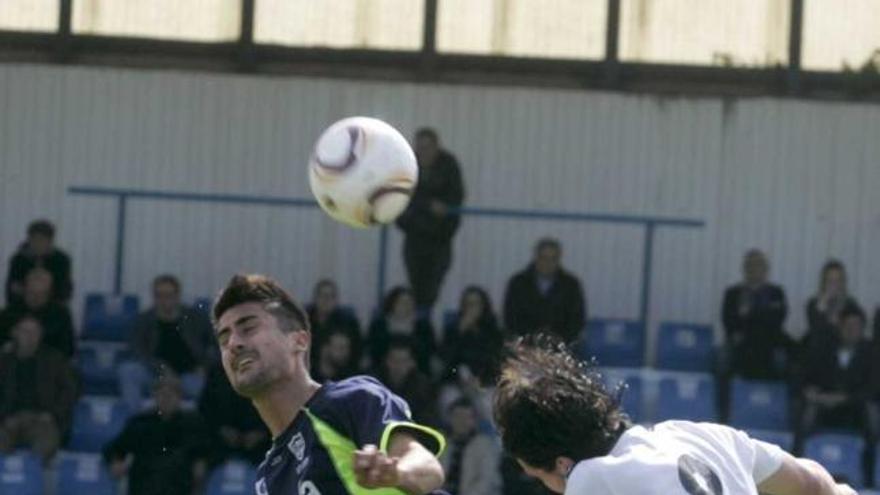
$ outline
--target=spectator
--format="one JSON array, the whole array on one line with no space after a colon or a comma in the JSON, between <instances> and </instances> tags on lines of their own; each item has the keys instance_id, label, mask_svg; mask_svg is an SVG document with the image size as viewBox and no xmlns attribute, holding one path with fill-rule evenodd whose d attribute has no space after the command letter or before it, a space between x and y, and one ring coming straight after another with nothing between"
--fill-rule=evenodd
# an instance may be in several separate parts
<instances>
[{"instance_id":1,"label":"spectator","mask_svg":"<svg viewBox=\"0 0 880 495\"><path fill-rule=\"evenodd\" d=\"M573 342L578 338L587 318L584 294L579 280L561 267L562 248L556 239L545 238L538 242L534 251L534 260L526 269L514 275L508 283L504 303L504 318L506 328L516 335L520 335L539 332L553 333L566 342Z\"/></svg>"},{"instance_id":2,"label":"spectator","mask_svg":"<svg viewBox=\"0 0 880 495\"><path fill-rule=\"evenodd\" d=\"M339 306L338 288L335 282L325 278L316 284L313 295L313 302L306 308L312 328L313 341L312 346L312 363L318 361L318 351L332 329L343 331L348 335L351 344L352 362L359 364L362 356L362 341L360 331L360 325L353 313Z\"/></svg>"},{"instance_id":3,"label":"spectator","mask_svg":"<svg viewBox=\"0 0 880 495\"><path fill-rule=\"evenodd\" d=\"M503 336L492 308L490 298L484 289L470 285L462 294L456 318L445 330L444 345L444 353L448 373L463 373L475 375L483 382L489 382L503 343Z\"/></svg>"},{"instance_id":4,"label":"spectator","mask_svg":"<svg viewBox=\"0 0 880 495\"><path fill-rule=\"evenodd\" d=\"M162 275L155 278L152 285L154 306L140 315L135 322L130 345L133 359L122 363L118 370L120 389L124 400L132 411L139 411L143 405L142 391L149 388L150 383L158 376L172 374L179 377L187 397L196 398L202 389L207 367L215 360L216 346L214 342L212 326L203 312L184 306L181 301L181 286L177 278L171 275Z\"/></svg>"},{"instance_id":5,"label":"spectator","mask_svg":"<svg viewBox=\"0 0 880 495\"><path fill-rule=\"evenodd\" d=\"M725 292L723 301L722 318L727 339L727 346L731 356L731 373L750 379L781 379L785 371L782 358L791 347L792 341L782 328L788 311L785 293L781 287L768 282L769 263L763 252L753 249L746 253L743 264L743 281L728 288Z\"/></svg>"},{"instance_id":6,"label":"spectator","mask_svg":"<svg viewBox=\"0 0 880 495\"><path fill-rule=\"evenodd\" d=\"M16 321L24 315L31 315L40 321L43 329L42 345L58 350L68 358L72 357L75 351L75 334L70 310L67 306L52 300L52 292L53 282L51 273L42 268L35 268L25 276L24 282L21 303L10 306L0 313L0 340L6 341L9 337L8 333L12 322Z\"/></svg>"},{"instance_id":7,"label":"spectator","mask_svg":"<svg viewBox=\"0 0 880 495\"><path fill-rule=\"evenodd\" d=\"M445 489L452 495L500 495L501 480L499 466L501 455L492 438L478 431L477 426L477 414L472 404L466 399L459 399L450 406L449 415L450 432L448 446L441 459L446 477Z\"/></svg>"},{"instance_id":8,"label":"spectator","mask_svg":"<svg viewBox=\"0 0 880 495\"><path fill-rule=\"evenodd\" d=\"M255 465L261 461L271 445L269 434L253 406L249 400L239 395L233 390L223 369L219 362L212 365L208 373L204 390L198 402L198 409L210 431L215 434L218 447L211 456L213 463L219 464L232 457L240 457L246 459Z\"/></svg>"},{"instance_id":9,"label":"spectator","mask_svg":"<svg viewBox=\"0 0 880 495\"><path fill-rule=\"evenodd\" d=\"M368 344L370 348L370 357L375 367L384 363L391 339L395 336L411 337L416 362L420 370L427 375L431 375L431 358L434 354L436 348L433 328L428 320L418 317L412 292L406 288L399 286L392 289L383 301L382 315L374 320L370 326L368 334Z\"/></svg>"},{"instance_id":10,"label":"spectator","mask_svg":"<svg viewBox=\"0 0 880 495\"><path fill-rule=\"evenodd\" d=\"M808 329L804 339L806 347L827 345L834 340L837 326L840 320L840 315L843 311L861 307L857 301L849 295L847 288L847 277L844 265L839 260L830 260L825 263L821 271L819 289L818 294L809 300L807 307L807 313Z\"/></svg>"},{"instance_id":11,"label":"spectator","mask_svg":"<svg viewBox=\"0 0 880 495\"><path fill-rule=\"evenodd\" d=\"M404 399L410 407L413 420L417 423L433 427L438 426L436 411L435 392L429 378L417 368L411 338L397 336L390 340L388 350L383 362L383 367L379 370L378 374L382 381L390 390Z\"/></svg>"},{"instance_id":12,"label":"spectator","mask_svg":"<svg viewBox=\"0 0 880 495\"><path fill-rule=\"evenodd\" d=\"M874 439L876 413L868 401L875 392L873 355L871 345L864 337L866 322L865 314L855 306L838 313L839 324L836 337L830 345L812 347L809 355L808 364L805 369L803 392L804 406L799 423L799 437L803 438L818 427L846 428L865 432L869 439Z\"/></svg>"},{"instance_id":13,"label":"spectator","mask_svg":"<svg viewBox=\"0 0 880 495\"><path fill-rule=\"evenodd\" d=\"M210 449L210 436L198 414L181 410L181 384L175 377L167 376L155 383L154 390L156 409L139 414L129 419L121 433L104 448L104 457L114 477L121 478L128 474L128 495L190 495L201 482L207 469L207 460Z\"/></svg>"},{"instance_id":14,"label":"spectator","mask_svg":"<svg viewBox=\"0 0 880 495\"><path fill-rule=\"evenodd\" d=\"M48 271L52 276L54 283L51 297L54 301L65 304L69 301L72 294L71 261L67 254L54 246L55 227L48 220L36 220L29 225L27 231L27 238L10 260L6 284L6 299L8 305L20 305L23 301L26 277L35 268L42 268Z\"/></svg>"},{"instance_id":15,"label":"spectator","mask_svg":"<svg viewBox=\"0 0 880 495\"><path fill-rule=\"evenodd\" d=\"M73 407L76 397L76 381L74 373L67 360L58 350L41 345L44 329L37 318L26 316L16 322L12 330L13 340L4 347L0 362L0 432L0 450L7 452L17 448L32 448L46 464L51 460L59 446L61 438L65 435L71 424Z\"/></svg>"},{"instance_id":16,"label":"spectator","mask_svg":"<svg viewBox=\"0 0 880 495\"><path fill-rule=\"evenodd\" d=\"M331 328L328 335L324 338L318 353L318 359L312 362L312 376L314 380L320 383L327 381L336 381L353 376L357 373L357 366L353 354L353 346L349 333L343 330Z\"/></svg>"},{"instance_id":17,"label":"spectator","mask_svg":"<svg viewBox=\"0 0 880 495\"><path fill-rule=\"evenodd\" d=\"M452 240L459 226L460 214L455 210L462 205L464 198L464 187L457 159L449 152L441 148L438 134L434 129L424 128L417 131L415 138L415 150L419 167L419 179L409 206L396 222L404 233L403 256L409 279L419 311L427 315L437 299L444 278L451 265L452 257Z\"/></svg>"}]
</instances>

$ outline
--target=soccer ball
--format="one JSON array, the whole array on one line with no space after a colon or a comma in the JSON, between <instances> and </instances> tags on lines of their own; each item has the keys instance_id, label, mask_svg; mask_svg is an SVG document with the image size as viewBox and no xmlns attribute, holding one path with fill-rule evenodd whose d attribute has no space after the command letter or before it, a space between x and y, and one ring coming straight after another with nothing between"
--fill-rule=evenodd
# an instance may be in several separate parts
<instances>
[{"instance_id":1,"label":"soccer ball","mask_svg":"<svg viewBox=\"0 0 880 495\"><path fill-rule=\"evenodd\" d=\"M408 205L417 182L418 170L416 159L412 149L406 139L392 126L380 120L366 117L350 117L334 123L324 131L316 142L309 164L309 177L311 190L321 208L336 220L355 227L365 227L393 222Z\"/></svg>"}]
</instances>

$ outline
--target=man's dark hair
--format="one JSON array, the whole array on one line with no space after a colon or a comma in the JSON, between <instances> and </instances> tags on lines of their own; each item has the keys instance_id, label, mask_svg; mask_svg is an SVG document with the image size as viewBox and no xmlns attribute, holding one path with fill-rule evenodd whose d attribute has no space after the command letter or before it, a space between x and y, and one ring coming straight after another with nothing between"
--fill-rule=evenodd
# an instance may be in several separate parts
<instances>
[{"instance_id":1,"label":"man's dark hair","mask_svg":"<svg viewBox=\"0 0 880 495\"><path fill-rule=\"evenodd\" d=\"M563 344L546 336L520 338L506 349L508 354L502 365L494 399L494 417L506 451L531 466L546 470L554 470L557 457L563 456L578 461L608 454L620 436L630 425L629 420L620 408L618 398L607 390L600 376L585 363L575 358Z\"/></svg>"},{"instance_id":2,"label":"man's dark hair","mask_svg":"<svg viewBox=\"0 0 880 495\"><path fill-rule=\"evenodd\" d=\"M385 316L389 315L392 311L399 298L405 295L412 295L412 290L404 286L396 286L391 289L385 297L382 304L382 315Z\"/></svg>"},{"instance_id":3,"label":"man's dark hair","mask_svg":"<svg viewBox=\"0 0 880 495\"><path fill-rule=\"evenodd\" d=\"M49 238L54 240L55 230L54 226L50 221L43 219L39 219L41 220L36 220L30 223L27 230L27 236L37 235L41 235Z\"/></svg>"},{"instance_id":4,"label":"man's dark hair","mask_svg":"<svg viewBox=\"0 0 880 495\"><path fill-rule=\"evenodd\" d=\"M859 306L852 304L847 304L841 311L839 317L840 323L848 319L848 318L855 317L859 318L863 328L867 322L867 317L865 313Z\"/></svg>"},{"instance_id":5,"label":"man's dark hair","mask_svg":"<svg viewBox=\"0 0 880 495\"><path fill-rule=\"evenodd\" d=\"M835 270L840 271L845 286L847 281L847 277L845 265L840 260L834 259L829 259L824 264L821 270L820 275L819 292L824 291L826 279L828 272Z\"/></svg>"},{"instance_id":6,"label":"man's dark hair","mask_svg":"<svg viewBox=\"0 0 880 495\"><path fill-rule=\"evenodd\" d=\"M549 237L545 237L540 239L535 246L535 252L537 253L544 249L548 248L552 248L560 252L561 252L561 243L557 239Z\"/></svg>"},{"instance_id":7,"label":"man's dark hair","mask_svg":"<svg viewBox=\"0 0 880 495\"><path fill-rule=\"evenodd\" d=\"M282 331L286 332L299 331L311 331L307 315L291 295L282 288L278 282L266 276L254 274L244 275L239 273L231 279L215 301L212 312L215 326L224 313L232 307L251 302L262 304L265 310L274 316L279 322Z\"/></svg>"},{"instance_id":8,"label":"man's dark hair","mask_svg":"<svg viewBox=\"0 0 880 495\"><path fill-rule=\"evenodd\" d=\"M165 284L171 285L178 294L181 290L181 284L179 280L176 276L169 274L163 274L154 278L152 286L154 290L160 285Z\"/></svg>"},{"instance_id":9,"label":"man's dark hair","mask_svg":"<svg viewBox=\"0 0 880 495\"><path fill-rule=\"evenodd\" d=\"M422 127L417 130L415 136L416 134L416 139L426 138L432 140L435 144L439 143L439 136L437 132L434 128L426 127Z\"/></svg>"}]
</instances>

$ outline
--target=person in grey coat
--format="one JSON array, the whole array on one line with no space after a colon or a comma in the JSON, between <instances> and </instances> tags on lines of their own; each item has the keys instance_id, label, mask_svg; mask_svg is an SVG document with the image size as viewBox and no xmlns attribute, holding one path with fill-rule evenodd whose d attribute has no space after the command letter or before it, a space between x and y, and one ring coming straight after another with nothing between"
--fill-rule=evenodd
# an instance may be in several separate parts
<instances>
[{"instance_id":1,"label":"person in grey coat","mask_svg":"<svg viewBox=\"0 0 880 495\"><path fill-rule=\"evenodd\" d=\"M500 451L496 442L492 437L479 431L476 411L472 403L466 398L461 398L452 403L449 408L449 421L450 425L449 444L441 459L446 477L445 489L452 495L496 495L501 494Z\"/></svg>"}]
</instances>

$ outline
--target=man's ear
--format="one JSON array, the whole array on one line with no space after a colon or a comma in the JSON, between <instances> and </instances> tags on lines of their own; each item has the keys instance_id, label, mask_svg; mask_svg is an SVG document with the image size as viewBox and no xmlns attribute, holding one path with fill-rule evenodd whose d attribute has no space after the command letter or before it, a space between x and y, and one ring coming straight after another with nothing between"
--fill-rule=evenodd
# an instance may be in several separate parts
<instances>
[{"instance_id":1,"label":"man's ear","mask_svg":"<svg viewBox=\"0 0 880 495\"><path fill-rule=\"evenodd\" d=\"M575 464L574 460L570 458L562 456L556 457L555 466L555 473L559 475L563 476L563 478L567 478L573 468Z\"/></svg>"},{"instance_id":2,"label":"man's ear","mask_svg":"<svg viewBox=\"0 0 880 495\"><path fill-rule=\"evenodd\" d=\"M294 346L294 350L300 352L308 352L310 348L312 339L310 331L300 330L291 333L291 337Z\"/></svg>"}]
</instances>

